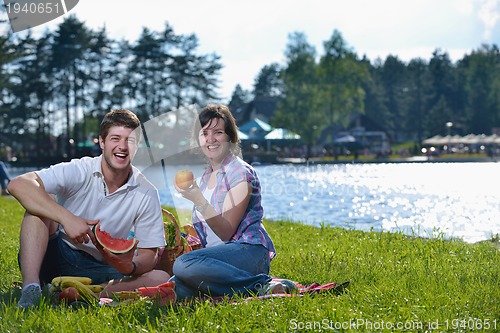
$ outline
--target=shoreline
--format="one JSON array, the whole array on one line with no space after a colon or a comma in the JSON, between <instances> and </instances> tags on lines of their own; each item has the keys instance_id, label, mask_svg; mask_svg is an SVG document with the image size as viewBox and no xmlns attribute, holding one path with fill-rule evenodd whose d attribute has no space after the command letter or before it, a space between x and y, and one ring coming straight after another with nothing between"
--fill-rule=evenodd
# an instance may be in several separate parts
<instances>
[{"instance_id":1,"label":"shoreline","mask_svg":"<svg viewBox=\"0 0 500 333\"><path fill-rule=\"evenodd\" d=\"M252 164L256 163L265 164L365 164L388 163L451 163L455 162L460 163L473 163L496 162L500 162L500 157L442 157L412 156L414 157L400 158L370 159L354 159L348 160L344 159L338 160L332 160L321 158L312 158L308 160L304 158L277 158L275 163L269 163L253 162Z\"/></svg>"},{"instance_id":2,"label":"shoreline","mask_svg":"<svg viewBox=\"0 0 500 333\"><path fill-rule=\"evenodd\" d=\"M486 157L488 156L449 156L445 155L441 156L420 156L418 155L406 157L390 157L386 158L362 157L355 159L350 157L342 156L337 159L330 157L314 157L307 159L303 157L281 157L274 155L256 155L243 153L242 156L244 160L250 164L255 165L263 164L267 165L272 164L354 164L413 163L450 163L454 162L465 163L500 162L500 156ZM53 165L51 161L47 161L47 163L33 162L20 162L4 161L8 170L24 169L35 170L41 169ZM201 161L195 160L190 155L180 156L175 155L176 158L169 158L163 159L167 165L182 165ZM56 163L65 161L53 162Z\"/></svg>"}]
</instances>

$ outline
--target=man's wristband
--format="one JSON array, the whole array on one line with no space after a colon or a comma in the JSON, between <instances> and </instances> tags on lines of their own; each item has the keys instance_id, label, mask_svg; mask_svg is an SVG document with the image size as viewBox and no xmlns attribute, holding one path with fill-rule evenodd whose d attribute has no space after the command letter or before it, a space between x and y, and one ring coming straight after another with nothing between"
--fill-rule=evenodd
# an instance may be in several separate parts
<instances>
[{"instance_id":1,"label":"man's wristband","mask_svg":"<svg viewBox=\"0 0 500 333\"><path fill-rule=\"evenodd\" d=\"M133 267L132 271L128 274L126 275L130 276L134 275L136 271L137 267L136 263L133 261L132 260Z\"/></svg>"}]
</instances>

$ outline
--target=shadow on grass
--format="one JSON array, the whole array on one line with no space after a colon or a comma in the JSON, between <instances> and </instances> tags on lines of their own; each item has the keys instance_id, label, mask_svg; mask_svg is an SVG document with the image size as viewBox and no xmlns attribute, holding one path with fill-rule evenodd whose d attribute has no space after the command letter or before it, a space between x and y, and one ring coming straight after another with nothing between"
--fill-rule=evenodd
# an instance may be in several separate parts
<instances>
[{"instance_id":1,"label":"shadow on grass","mask_svg":"<svg viewBox=\"0 0 500 333\"><path fill-rule=\"evenodd\" d=\"M10 286L7 291L4 291L0 292L0 308L6 306L4 307L9 307L13 304L17 304L17 302L19 299L21 295L21 290L22 284L19 282L13 282Z\"/></svg>"}]
</instances>

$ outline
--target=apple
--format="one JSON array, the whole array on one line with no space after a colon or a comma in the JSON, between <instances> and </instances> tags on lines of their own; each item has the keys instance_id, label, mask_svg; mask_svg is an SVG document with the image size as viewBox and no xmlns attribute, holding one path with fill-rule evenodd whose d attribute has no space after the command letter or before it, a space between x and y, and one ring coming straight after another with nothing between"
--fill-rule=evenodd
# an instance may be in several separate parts
<instances>
[{"instance_id":1,"label":"apple","mask_svg":"<svg viewBox=\"0 0 500 333\"><path fill-rule=\"evenodd\" d=\"M176 173L175 178L175 183L180 189L185 190L189 189L193 184L194 182L194 176L192 172L188 170L181 170Z\"/></svg>"},{"instance_id":2,"label":"apple","mask_svg":"<svg viewBox=\"0 0 500 333\"><path fill-rule=\"evenodd\" d=\"M79 300L80 296L78 291L76 288L72 287L65 287L59 294L59 299L61 302L65 302L69 304L75 301Z\"/></svg>"}]
</instances>

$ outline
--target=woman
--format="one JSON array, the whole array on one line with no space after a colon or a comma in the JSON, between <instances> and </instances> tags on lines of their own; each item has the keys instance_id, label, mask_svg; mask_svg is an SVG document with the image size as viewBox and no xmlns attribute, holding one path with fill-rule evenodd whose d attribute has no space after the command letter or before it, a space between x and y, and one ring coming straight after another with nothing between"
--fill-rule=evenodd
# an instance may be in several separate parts
<instances>
[{"instance_id":1,"label":"woman","mask_svg":"<svg viewBox=\"0 0 500 333\"><path fill-rule=\"evenodd\" d=\"M172 281L176 281L175 289L179 300L205 295L216 296L229 296L236 294L258 293L269 288L271 279L269 275L270 261L276 255L273 243L262 223L263 211L261 204L261 189L258 176L253 168L239 157L239 143L237 127L233 115L225 105L208 105L199 113L193 132L193 137L209 163L198 185L195 181L191 188L183 190L176 186L176 190L185 198L194 203L192 218L193 223L204 248L181 255L174 263Z\"/></svg>"}]
</instances>

